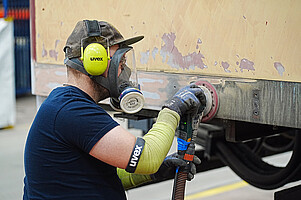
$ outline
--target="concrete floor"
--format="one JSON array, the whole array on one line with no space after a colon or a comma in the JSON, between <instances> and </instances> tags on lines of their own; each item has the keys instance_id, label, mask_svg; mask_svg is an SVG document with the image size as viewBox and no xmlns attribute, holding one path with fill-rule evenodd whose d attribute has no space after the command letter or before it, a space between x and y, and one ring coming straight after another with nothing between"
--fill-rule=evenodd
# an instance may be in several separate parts
<instances>
[{"instance_id":1,"label":"concrete floor","mask_svg":"<svg viewBox=\"0 0 301 200\"><path fill-rule=\"evenodd\" d=\"M18 98L16 103L17 117L17 122L14 128L0 130L0 200L15 200L22 199L24 171L23 166L23 156L24 146L27 134L36 112L35 101L35 96L28 96L26 97ZM280 190L280 189L269 191L261 190L253 187L245 183L228 168L224 167L206 172L197 174L195 178L186 184L186 199L189 200L193 199L198 200L242 200L272 200L273 198L274 192ZM138 200L142 199L147 200L152 200L157 199L166 200L171 198L171 194L173 183L172 181L164 181L166 182L151 185L135 189L129 190L127 194L129 200ZM284 165L287 161L291 153L287 153L277 156L272 157L267 160L280 165ZM296 185L301 183L300 181L290 185ZM176 148L173 145L172 151ZM122 120L118 122L123 122Z\"/></svg>"},{"instance_id":2,"label":"concrete floor","mask_svg":"<svg viewBox=\"0 0 301 200\"><path fill-rule=\"evenodd\" d=\"M22 199L23 189L23 180L24 176L23 161L23 156L24 146L28 130L33 120L35 113L35 97L31 96L27 97L18 98L16 104L16 124L13 128L0 130L0 200L13 200Z\"/></svg>"}]
</instances>

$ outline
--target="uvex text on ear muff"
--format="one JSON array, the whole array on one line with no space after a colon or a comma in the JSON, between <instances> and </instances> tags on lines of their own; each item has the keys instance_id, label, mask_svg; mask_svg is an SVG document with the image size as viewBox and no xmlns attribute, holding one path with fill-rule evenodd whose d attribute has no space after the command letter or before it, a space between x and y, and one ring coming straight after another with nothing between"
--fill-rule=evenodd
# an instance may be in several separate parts
<instances>
[{"instance_id":1,"label":"uvex text on ear muff","mask_svg":"<svg viewBox=\"0 0 301 200\"><path fill-rule=\"evenodd\" d=\"M91 75L96 76L103 74L106 70L108 65L108 60L110 59L109 50L109 46L107 43L107 52L106 50L103 45L102 45L98 43L91 43L84 49L83 45L82 47L81 45L81 59L82 59L85 70Z\"/></svg>"}]
</instances>

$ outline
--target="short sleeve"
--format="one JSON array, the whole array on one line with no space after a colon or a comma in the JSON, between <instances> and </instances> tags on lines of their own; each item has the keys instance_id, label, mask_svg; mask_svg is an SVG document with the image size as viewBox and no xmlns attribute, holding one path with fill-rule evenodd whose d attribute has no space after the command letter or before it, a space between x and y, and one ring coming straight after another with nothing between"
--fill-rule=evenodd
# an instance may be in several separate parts
<instances>
[{"instance_id":1,"label":"short sleeve","mask_svg":"<svg viewBox=\"0 0 301 200\"><path fill-rule=\"evenodd\" d=\"M93 103L82 101L73 101L64 106L58 113L55 122L55 133L57 138L67 145L74 145L78 147L84 151L88 154L95 144L108 132L115 127L119 125L116 121L114 121L110 115L99 106Z\"/></svg>"}]
</instances>

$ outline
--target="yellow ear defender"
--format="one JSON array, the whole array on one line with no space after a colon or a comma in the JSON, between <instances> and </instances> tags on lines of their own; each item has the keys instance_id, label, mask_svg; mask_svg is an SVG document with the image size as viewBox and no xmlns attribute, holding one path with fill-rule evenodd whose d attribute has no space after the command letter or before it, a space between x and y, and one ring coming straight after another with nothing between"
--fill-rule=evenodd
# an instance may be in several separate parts
<instances>
[{"instance_id":1,"label":"yellow ear defender","mask_svg":"<svg viewBox=\"0 0 301 200\"><path fill-rule=\"evenodd\" d=\"M81 50L81 55L82 55L81 59L82 59L85 70L91 75L96 76L103 74L106 70L108 65L108 60L110 59L109 50L109 46L106 52L106 50L103 45L102 45L98 43L91 43L84 49L82 45Z\"/></svg>"},{"instance_id":2,"label":"yellow ear defender","mask_svg":"<svg viewBox=\"0 0 301 200\"><path fill-rule=\"evenodd\" d=\"M92 75L93 76L98 76L104 73L106 70L108 66L108 60L110 59L109 42L108 38L102 37L101 34L101 29L99 25L98 21L94 20L92 21L88 20L84 20L84 22L86 26L88 34L88 37L82 39L81 42L81 60L83 61L83 65L88 74ZM107 45L107 52L103 45L99 43L97 43L101 41L106 41Z\"/></svg>"}]
</instances>

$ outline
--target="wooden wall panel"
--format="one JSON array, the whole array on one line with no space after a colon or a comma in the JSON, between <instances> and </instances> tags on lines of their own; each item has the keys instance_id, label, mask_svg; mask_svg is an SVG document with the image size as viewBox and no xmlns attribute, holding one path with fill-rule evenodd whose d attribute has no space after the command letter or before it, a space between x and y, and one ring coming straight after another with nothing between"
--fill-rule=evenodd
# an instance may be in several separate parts
<instances>
[{"instance_id":1,"label":"wooden wall panel","mask_svg":"<svg viewBox=\"0 0 301 200\"><path fill-rule=\"evenodd\" d=\"M35 0L35 15L37 64L49 64L62 65L64 57L62 50L69 35L73 29L77 21L85 19L96 19L108 21L118 28L125 38L138 35L145 35L144 40L134 45L139 69L143 71L162 71L167 72L244 78L301 82L301 1L297 0L205 0L167 0L163 1L153 0L131 0L123 1L113 0L109 1L91 0L84 1L80 0Z\"/></svg>"}]
</instances>

